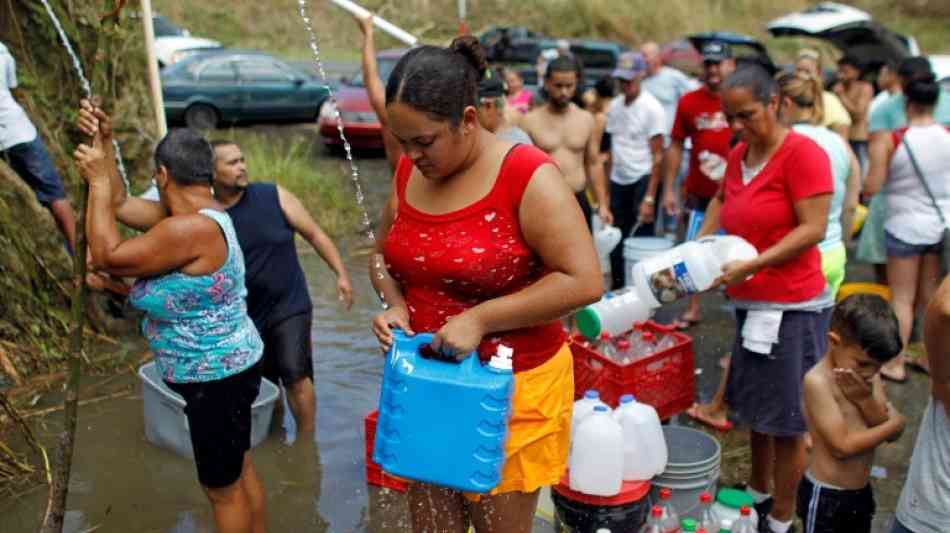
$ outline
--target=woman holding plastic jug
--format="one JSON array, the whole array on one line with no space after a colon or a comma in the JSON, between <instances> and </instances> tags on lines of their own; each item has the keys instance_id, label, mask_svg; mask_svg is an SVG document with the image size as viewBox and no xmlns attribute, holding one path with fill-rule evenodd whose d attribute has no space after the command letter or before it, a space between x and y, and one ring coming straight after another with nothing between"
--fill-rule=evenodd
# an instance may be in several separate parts
<instances>
[{"instance_id":1,"label":"woman holding plastic jug","mask_svg":"<svg viewBox=\"0 0 950 533\"><path fill-rule=\"evenodd\" d=\"M249 455L251 432L251 409L262 381L258 362L263 352L262 340L247 313L244 258L230 217L212 196L210 185L214 169L212 145L189 129L172 130L155 148L156 181L166 218L142 235L123 241L119 233L112 201L115 187L122 187L114 159L105 150L94 111L84 103L82 128L96 136L92 146L80 145L74 155L81 172L89 184L87 231L91 261L97 269L117 275L139 277L130 294L130 303L145 312L143 330L165 383L184 398L199 481L212 505L218 532L264 532L265 518L263 490Z\"/></svg>"},{"instance_id":2,"label":"woman holding plastic jug","mask_svg":"<svg viewBox=\"0 0 950 533\"><path fill-rule=\"evenodd\" d=\"M470 520L478 531L529 532L540 486L557 482L564 472L568 454L573 393L572 359L559 318L600 298L603 288L592 240L578 206L562 175L545 154L530 146L511 146L480 127L477 120L477 85L487 66L477 39L467 36L455 39L449 48L424 46L413 49L400 60L389 79L386 92L389 126L404 150L380 224L377 254L371 260L372 281L389 307L374 320L373 330L385 350L393 342L392 327L412 332L435 332L432 348L457 357L477 349L481 358L493 355L499 342L514 348L515 389L501 485L481 497L421 483L412 483L409 490L411 522L414 531L467 531Z\"/></svg>"},{"instance_id":3,"label":"woman holding plastic jug","mask_svg":"<svg viewBox=\"0 0 950 533\"><path fill-rule=\"evenodd\" d=\"M796 490L805 466L804 434L806 429L801 410L802 377L825 351L825 327L831 300L821 268L821 260L817 245L825 236L833 184L828 156L814 141L789 129L779 121L780 98L777 83L761 68L749 65L738 70L724 83L723 104L727 119L741 141L730 154L722 185L708 208L701 234L711 234L721 228L752 243L760 253L755 259L725 264L720 281L735 305L737 321L736 337L726 393L728 404L751 429L752 470L748 490L764 510L771 506L766 518L769 531L786 533L794 516Z\"/></svg>"}]
</instances>

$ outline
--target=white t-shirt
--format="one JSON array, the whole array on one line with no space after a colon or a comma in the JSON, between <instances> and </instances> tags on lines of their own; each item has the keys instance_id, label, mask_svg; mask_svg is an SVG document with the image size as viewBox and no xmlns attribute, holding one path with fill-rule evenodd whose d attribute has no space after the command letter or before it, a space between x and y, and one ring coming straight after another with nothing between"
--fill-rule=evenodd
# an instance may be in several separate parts
<instances>
[{"instance_id":1,"label":"white t-shirt","mask_svg":"<svg viewBox=\"0 0 950 533\"><path fill-rule=\"evenodd\" d=\"M642 88L646 90L660 102L665 112L666 122L664 134L668 135L672 130L676 111L679 100L687 93L699 88L700 84L695 80L691 79L680 71L672 67L662 66L656 74L643 79Z\"/></svg>"},{"instance_id":2,"label":"white t-shirt","mask_svg":"<svg viewBox=\"0 0 950 533\"><path fill-rule=\"evenodd\" d=\"M884 229L894 237L908 244L919 245L935 244L941 240L944 229L932 200L927 193L910 160L906 147L902 141L897 147L891 160L885 190L887 202L887 216ZM941 124L908 128L904 136L945 218L950 219L950 132Z\"/></svg>"},{"instance_id":3,"label":"white t-shirt","mask_svg":"<svg viewBox=\"0 0 950 533\"><path fill-rule=\"evenodd\" d=\"M632 185L651 172L653 163L652 153L650 149L650 139L658 135L663 135L666 130L666 117L662 106L656 98L644 89L630 105L625 105L625 97L621 95L614 98L608 109L606 131L611 134L612 169L610 179L620 185Z\"/></svg>"},{"instance_id":4,"label":"white t-shirt","mask_svg":"<svg viewBox=\"0 0 950 533\"><path fill-rule=\"evenodd\" d=\"M13 97L11 90L18 86L15 60L4 44L0 42L0 151L8 149L13 146L34 140L38 132L22 108Z\"/></svg>"}]
</instances>

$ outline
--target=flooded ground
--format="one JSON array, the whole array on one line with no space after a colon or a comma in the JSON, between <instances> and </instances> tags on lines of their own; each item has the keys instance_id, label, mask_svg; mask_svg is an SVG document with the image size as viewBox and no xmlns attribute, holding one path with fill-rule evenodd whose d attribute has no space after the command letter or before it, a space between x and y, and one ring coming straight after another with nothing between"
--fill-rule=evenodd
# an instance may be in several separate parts
<instances>
[{"instance_id":1,"label":"flooded ground","mask_svg":"<svg viewBox=\"0 0 950 533\"><path fill-rule=\"evenodd\" d=\"M332 274L307 245L299 247L315 306L313 326L315 380L318 403L316 442L285 443L284 432L278 427L252 455L266 489L269 531L391 532L407 530L405 499L392 491L367 488L365 481L363 417L376 407L383 362L370 329L370 320L381 309L368 281L366 242L356 238L342 246L353 281L357 301L351 311L343 312L337 307ZM142 403L138 380L131 372L104 385L98 392L130 390L129 396L81 407L66 527L67 532L163 532L192 533L213 531L210 508L197 483L192 462L153 446L144 439ZM875 461L884 477L874 480L878 504L877 531L885 531L902 485L927 392L926 377L912 372L909 384L888 386L891 401L909 418L908 429L898 442L882 448ZM694 336L697 367L697 397L710 397L719 379L717 360L730 347L734 327L730 310L719 296L706 297L704 321L688 333ZM45 486L0 503L0 532L35 532L46 503ZM375 219L389 185L389 173L384 158L358 158L371 219ZM722 484L744 481L748 471L748 444L742 433L734 430L726 435L716 434L724 443ZM36 424L39 436L48 445L53 445L61 417L59 413ZM345 174L344 162L315 149L313 156L318 165L338 165ZM667 321L681 310L671 307L657 318ZM858 269L849 273L850 279L867 279L869 273ZM553 531L550 526L539 520L535 531ZM41 400L40 406L58 401L53 396ZM691 424L684 416L671 423ZM299 126L286 129L300 134Z\"/></svg>"}]
</instances>

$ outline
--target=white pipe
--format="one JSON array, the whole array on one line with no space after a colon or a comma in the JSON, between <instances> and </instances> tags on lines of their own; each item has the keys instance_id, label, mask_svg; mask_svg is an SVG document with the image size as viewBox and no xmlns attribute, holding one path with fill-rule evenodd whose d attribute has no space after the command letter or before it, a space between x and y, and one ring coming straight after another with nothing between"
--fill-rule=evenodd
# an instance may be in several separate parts
<instances>
[{"instance_id":1,"label":"white pipe","mask_svg":"<svg viewBox=\"0 0 950 533\"><path fill-rule=\"evenodd\" d=\"M143 21L149 85L156 122L158 129L159 137L164 137L167 131L166 118L163 103L163 98L158 70L158 62L155 51L153 20L151 5L151 0L141 0L141 4Z\"/></svg>"},{"instance_id":2,"label":"white pipe","mask_svg":"<svg viewBox=\"0 0 950 533\"><path fill-rule=\"evenodd\" d=\"M415 46L419 40L416 37L382 18L377 16L373 16L373 21L375 25L393 37L409 46ZM368 11L350 0L331 0L334 4L359 17L367 17L372 14Z\"/></svg>"},{"instance_id":3,"label":"white pipe","mask_svg":"<svg viewBox=\"0 0 950 533\"><path fill-rule=\"evenodd\" d=\"M464 23L464 22L467 17L467 4L466 0L458 0L458 8L459 18L460 22Z\"/></svg>"}]
</instances>

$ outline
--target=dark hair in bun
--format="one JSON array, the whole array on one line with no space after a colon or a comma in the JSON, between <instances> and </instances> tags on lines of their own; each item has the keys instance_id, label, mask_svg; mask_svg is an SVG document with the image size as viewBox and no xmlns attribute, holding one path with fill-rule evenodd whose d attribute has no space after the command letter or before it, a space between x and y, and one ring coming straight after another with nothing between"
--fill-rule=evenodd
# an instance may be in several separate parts
<instances>
[{"instance_id":1,"label":"dark hair in bun","mask_svg":"<svg viewBox=\"0 0 950 533\"><path fill-rule=\"evenodd\" d=\"M389 77L386 88L386 104L402 103L442 120L449 120L454 127L460 124L465 107L477 106L478 86L488 68L486 56L477 38L470 35L456 37L447 48L432 46L420 46L409 51L400 59Z\"/></svg>"},{"instance_id":2,"label":"dark hair in bun","mask_svg":"<svg viewBox=\"0 0 950 533\"><path fill-rule=\"evenodd\" d=\"M926 107L932 107L936 105L940 92L940 88L932 71L926 73L922 73L907 81L904 89L906 97L907 103L911 103Z\"/></svg>"}]
</instances>

